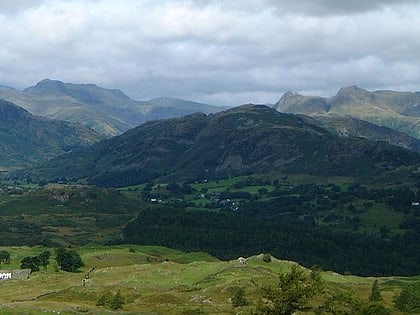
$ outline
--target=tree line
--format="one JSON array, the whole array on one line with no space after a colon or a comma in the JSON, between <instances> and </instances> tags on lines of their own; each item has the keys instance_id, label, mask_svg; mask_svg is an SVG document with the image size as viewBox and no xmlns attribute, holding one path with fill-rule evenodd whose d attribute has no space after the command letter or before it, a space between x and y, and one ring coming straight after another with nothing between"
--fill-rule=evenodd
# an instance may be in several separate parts
<instances>
[{"instance_id":1,"label":"tree line","mask_svg":"<svg viewBox=\"0 0 420 315\"><path fill-rule=\"evenodd\" d=\"M63 271L72 272L77 272L84 264L78 252L74 250L70 249L62 248L57 248L54 253L54 257L58 267ZM41 267L46 270L50 263L50 259L52 255L50 250L45 250L38 255L32 256L26 256L21 260L20 265L20 269L29 269L33 272L40 271ZM6 264L10 264L10 253L3 249L0 253L0 266L1 268L1 263Z\"/></svg>"}]
</instances>

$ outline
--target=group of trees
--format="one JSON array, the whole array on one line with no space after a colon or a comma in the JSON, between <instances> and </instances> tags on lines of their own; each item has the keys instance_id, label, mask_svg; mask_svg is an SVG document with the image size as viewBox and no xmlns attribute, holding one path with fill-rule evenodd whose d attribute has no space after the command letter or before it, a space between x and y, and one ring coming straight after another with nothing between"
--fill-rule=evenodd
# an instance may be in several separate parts
<instances>
[{"instance_id":1,"label":"group of trees","mask_svg":"<svg viewBox=\"0 0 420 315\"><path fill-rule=\"evenodd\" d=\"M51 255L51 251L45 250L47 251L43 251L40 255L34 256L28 256L23 258L21 262L21 268L24 269L31 269L32 272L39 271L41 265L46 271L48 264L49 266L49 259Z\"/></svg>"},{"instance_id":2,"label":"group of trees","mask_svg":"<svg viewBox=\"0 0 420 315\"><path fill-rule=\"evenodd\" d=\"M60 248L55 250L55 258L57 265L61 270L71 272L75 272L84 265L80 256L75 250L71 250L63 248ZM51 252L45 249L41 254L34 256L28 256L24 257L21 261L21 269L29 269L33 272L39 271L41 266L46 270L49 264L49 260L51 256Z\"/></svg>"}]
</instances>

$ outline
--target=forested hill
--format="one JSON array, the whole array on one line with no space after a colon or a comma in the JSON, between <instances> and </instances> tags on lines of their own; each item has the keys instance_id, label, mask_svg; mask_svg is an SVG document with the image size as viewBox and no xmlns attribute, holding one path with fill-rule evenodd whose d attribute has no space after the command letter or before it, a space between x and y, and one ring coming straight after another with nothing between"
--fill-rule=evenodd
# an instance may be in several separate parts
<instances>
[{"instance_id":1,"label":"forested hill","mask_svg":"<svg viewBox=\"0 0 420 315\"><path fill-rule=\"evenodd\" d=\"M283 114L270 107L259 105L243 105L223 112L207 115L198 113L174 119L160 120L148 122L119 136L98 143L89 148L64 155L50 162L37 170L35 174L41 178L50 179L64 176L73 180L87 178L89 182L102 186L123 186L140 183L156 179L175 180L189 180L220 177L280 170L290 173L313 174L323 176L373 177L380 173L384 177L387 171L404 166L417 165L420 161L420 154L380 142L373 142L365 139L339 137L306 119L292 114Z\"/></svg>"}]
</instances>

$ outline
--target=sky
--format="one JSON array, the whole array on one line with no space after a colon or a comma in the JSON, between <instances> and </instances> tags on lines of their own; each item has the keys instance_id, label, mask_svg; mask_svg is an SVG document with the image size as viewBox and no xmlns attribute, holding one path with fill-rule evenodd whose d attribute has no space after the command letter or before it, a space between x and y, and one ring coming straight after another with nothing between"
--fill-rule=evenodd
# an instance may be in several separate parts
<instances>
[{"instance_id":1,"label":"sky","mask_svg":"<svg viewBox=\"0 0 420 315\"><path fill-rule=\"evenodd\" d=\"M103 87L119 89L135 100L145 100L162 96L169 96L216 105L233 106L249 103L276 103L287 90L309 95L332 96L343 86L354 85L370 90L390 89L400 91L420 91L420 1L414 0L215 0L178 1L172 0L0 0L0 84L21 90L46 78L75 83L93 83Z\"/></svg>"}]
</instances>

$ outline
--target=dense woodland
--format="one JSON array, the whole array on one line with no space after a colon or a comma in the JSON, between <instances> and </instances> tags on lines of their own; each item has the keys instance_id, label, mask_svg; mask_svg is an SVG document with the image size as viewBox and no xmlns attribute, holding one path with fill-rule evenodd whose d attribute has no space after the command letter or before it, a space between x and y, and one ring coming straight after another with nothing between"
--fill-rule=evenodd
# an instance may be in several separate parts
<instances>
[{"instance_id":1,"label":"dense woodland","mask_svg":"<svg viewBox=\"0 0 420 315\"><path fill-rule=\"evenodd\" d=\"M260 253L270 253L277 257L297 261L309 267L315 266L343 273L378 276L395 274L412 275L420 273L418 262L420 258L420 208L412 205L412 200L416 200L416 192L407 188L370 189L360 185L351 185L344 189L335 184L323 185L307 184L284 188L276 181L277 187L270 191L262 186L254 194L246 191L242 186L249 185L253 181L249 179L235 184L236 189L228 189L217 194L219 202L211 201L204 206L205 211L197 210L195 202L183 199L184 194L191 194L194 189L189 185L169 184L161 192L145 189L144 196L164 197L163 191L166 191L166 197L170 204L155 204L140 212L136 220L128 224L123 231L123 242L162 245L187 250L200 250L209 252L223 259L227 259ZM393 218L398 218L401 222L396 226L384 220L382 225L368 225L369 213L376 208L387 209Z\"/></svg>"}]
</instances>

